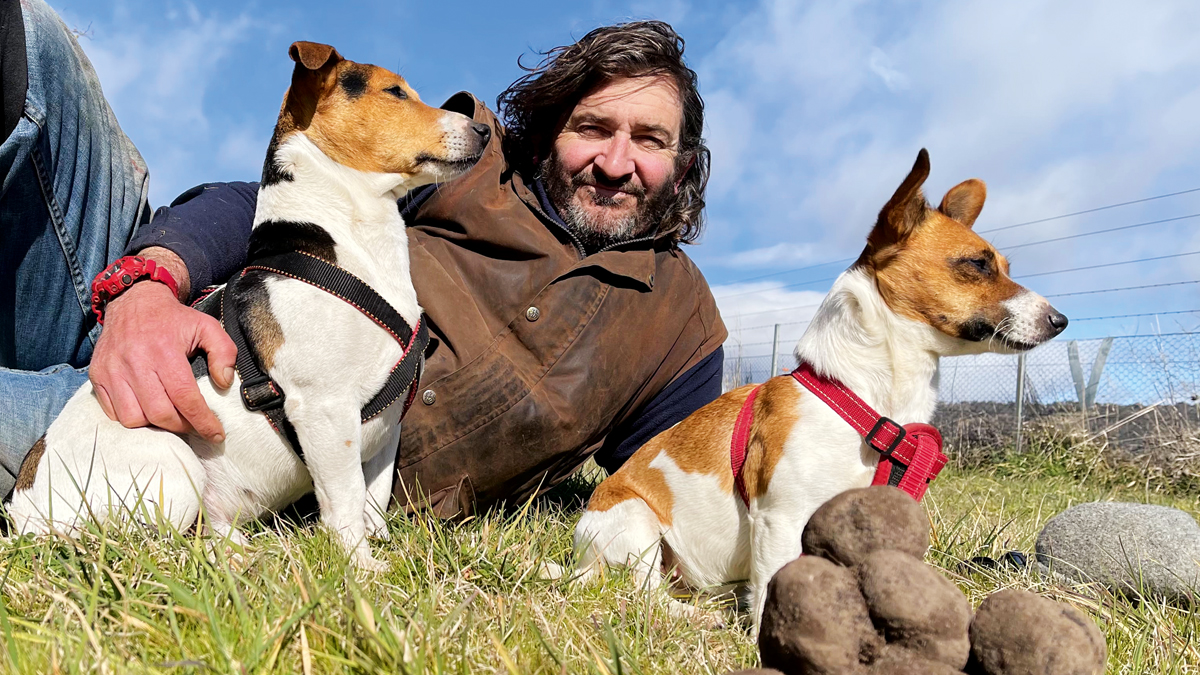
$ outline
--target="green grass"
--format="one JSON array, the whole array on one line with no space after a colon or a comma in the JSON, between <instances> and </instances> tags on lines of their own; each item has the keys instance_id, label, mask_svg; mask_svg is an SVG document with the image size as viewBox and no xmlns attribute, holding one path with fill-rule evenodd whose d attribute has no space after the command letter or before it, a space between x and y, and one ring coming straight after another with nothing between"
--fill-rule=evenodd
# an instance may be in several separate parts
<instances>
[{"instance_id":1,"label":"green grass","mask_svg":"<svg viewBox=\"0 0 1200 675\"><path fill-rule=\"evenodd\" d=\"M390 541L375 544L377 555L393 563L387 575L356 575L332 539L315 525L287 521L258 527L244 560L209 559L205 542L192 533L179 534L151 527L88 531L80 541L15 539L1 543L0 672L338 673L720 673L757 664L756 648L742 619L715 630L668 615L661 599L635 591L627 574L610 575L601 584L579 587L537 578L541 561L567 562L580 495L589 493L593 480L582 474L548 496L514 509L492 511L461 524L444 523L430 517L392 518ZM1176 506L1197 514L1200 495L1155 489L1153 485L1048 447L983 469L947 470L926 497L935 531L929 561L944 568L976 604L996 589L1017 585L1078 606L1095 619L1109 640L1109 673L1200 673L1200 620L1188 611L1115 597L1099 590L1058 587L1019 571L959 576L958 562L976 555L995 555L1011 549L1030 551L1037 532L1046 519L1072 504L1098 499L1130 499Z\"/></svg>"}]
</instances>

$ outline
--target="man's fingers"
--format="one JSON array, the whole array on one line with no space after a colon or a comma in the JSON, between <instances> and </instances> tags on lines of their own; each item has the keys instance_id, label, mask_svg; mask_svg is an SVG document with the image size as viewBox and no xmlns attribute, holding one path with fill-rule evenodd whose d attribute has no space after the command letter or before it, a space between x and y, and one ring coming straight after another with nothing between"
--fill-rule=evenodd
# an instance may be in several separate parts
<instances>
[{"instance_id":1,"label":"man's fingers","mask_svg":"<svg viewBox=\"0 0 1200 675\"><path fill-rule=\"evenodd\" d=\"M160 372L159 376L172 405L172 411L177 410L200 435L213 442L220 442L224 440L223 426L210 409L189 369L186 375L174 372Z\"/></svg>"},{"instance_id":2,"label":"man's fingers","mask_svg":"<svg viewBox=\"0 0 1200 675\"><path fill-rule=\"evenodd\" d=\"M127 428L146 427L149 423L143 413L143 409L134 393L124 381L118 380L111 385L109 393L116 420Z\"/></svg>"},{"instance_id":3,"label":"man's fingers","mask_svg":"<svg viewBox=\"0 0 1200 675\"><path fill-rule=\"evenodd\" d=\"M93 390L104 412L111 420L115 421L118 419L107 391L104 387L93 382Z\"/></svg>"},{"instance_id":4,"label":"man's fingers","mask_svg":"<svg viewBox=\"0 0 1200 675\"><path fill-rule=\"evenodd\" d=\"M178 412L170 399L162 389L156 387L157 391L150 395L146 387L139 394L139 399L148 422L153 426L176 433L183 433L191 430L190 425Z\"/></svg>"},{"instance_id":5,"label":"man's fingers","mask_svg":"<svg viewBox=\"0 0 1200 675\"><path fill-rule=\"evenodd\" d=\"M211 317L204 315L204 320L200 323L198 339L199 346L207 353L208 367L213 383L222 388L227 388L232 385L237 354L237 348L219 322Z\"/></svg>"}]
</instances>

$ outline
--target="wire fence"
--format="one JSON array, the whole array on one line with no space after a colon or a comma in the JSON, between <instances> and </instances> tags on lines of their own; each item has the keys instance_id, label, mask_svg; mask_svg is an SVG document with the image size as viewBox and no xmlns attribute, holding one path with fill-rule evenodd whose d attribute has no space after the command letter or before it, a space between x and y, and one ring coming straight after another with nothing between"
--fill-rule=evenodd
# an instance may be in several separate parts
<instances>
[{"instance_id":1,"label":"wire fence","mask_svg":"<svg viewBox=\"0 0 1200 675\"><path fill-rule=\"evenodd\" d=\"M1134 456L1150 452L1167 453L1177 459L1193 459L1200 454L1200 333L1171 333L1081 340L1055 340L1022 356L991 354L946 358L941 360L938 410L933 421L943 433L948 449L959 454L987 454L1021 450L1023 433L1050 428L1108 446L1119 452ZM768 355L742 357L727 350L724 377L725 389L762 381L772 375L786 373L796 365L791 354Z\"/></svg>"}]
</instances>

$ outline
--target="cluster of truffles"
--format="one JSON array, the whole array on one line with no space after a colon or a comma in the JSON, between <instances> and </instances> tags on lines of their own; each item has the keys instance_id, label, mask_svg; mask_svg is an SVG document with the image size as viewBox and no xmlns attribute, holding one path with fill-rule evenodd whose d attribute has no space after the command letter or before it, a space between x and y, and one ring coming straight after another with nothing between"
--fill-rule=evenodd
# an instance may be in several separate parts
<instances>
[{"instance_id":1,"label":"cluster of truffles","mask_svg":"<svg viewBox=\"0 0 1200 675\"><path fill-rule=\"evenodd\" d=\"M1015 588L998 592L987 598L973 617L968 600L949 579L921 561L929 543L929 524L922 506L898 489L882 486L849 491L828 502L812 517L803 534L804 555L781 569L770 582L758 640L764 669L740 672L785 675L947 675L966 672L976 675L1102 675L1105 667L1105 643L1097 627L1079 610Z\"/></svg>"}]
</instances>

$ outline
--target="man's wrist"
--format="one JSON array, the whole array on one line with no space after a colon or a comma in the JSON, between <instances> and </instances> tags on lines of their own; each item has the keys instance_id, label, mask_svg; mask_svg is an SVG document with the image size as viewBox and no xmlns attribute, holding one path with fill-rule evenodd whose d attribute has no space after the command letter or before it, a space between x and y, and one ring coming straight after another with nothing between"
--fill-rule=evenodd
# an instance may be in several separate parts
<instances>
[{"instance_id":1,"label":"man's wrist","mask_svg":"<svg viewBox=\"0 0 1200 675\"><path fill-rule=\"evenodd\" d=\"M191 296L190 277L187 268L182 259L171 250L161 247L149 247L139 251L138 255L154 261L157 266L165 268L177 283L177 299L181 302L186 302Z\"/></svg>"}]
</instances>

